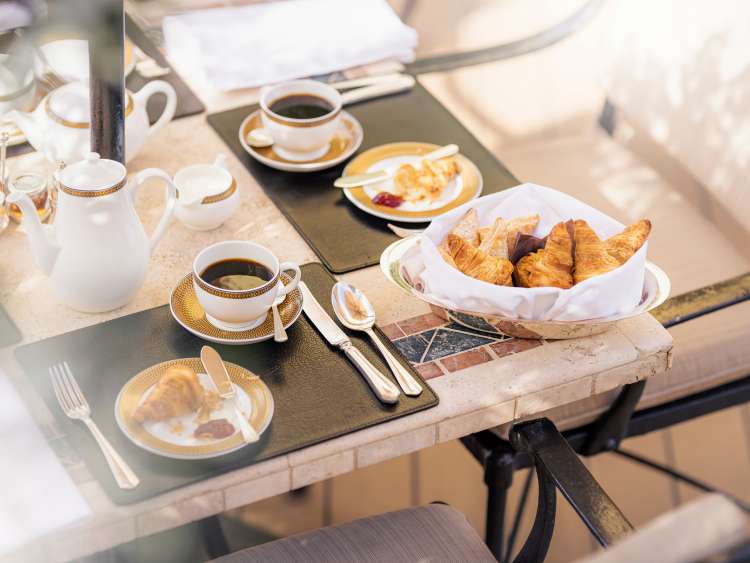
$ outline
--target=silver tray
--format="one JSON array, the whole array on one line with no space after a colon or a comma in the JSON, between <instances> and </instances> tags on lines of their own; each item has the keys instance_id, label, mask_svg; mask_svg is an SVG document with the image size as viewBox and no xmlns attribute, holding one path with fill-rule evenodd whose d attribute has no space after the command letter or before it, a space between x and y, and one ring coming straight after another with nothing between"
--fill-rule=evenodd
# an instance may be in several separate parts
<instances>
[{"instance_id":1,"label":"silver tray","mask_svg":"<svg viewBox=\"0 0 750 563\"><path fill-rule=\"evenodd\" d=\"M437 301L424 294L414 287L402 273L400 259L410 248L414 246L421 235L417 235L397 241L384 250L380 260L380 266L386 278L407 293L430 304L433 308L437 308L449 319L467 327L492 334L531 339L567 339L591 336L605 332L616 322L648 312L663 303L669 296L671 284L667 275L661 268L650 262L646 262L646 272L642 299L638 306L632 311L614 316L576 321L542 321L526 320L470 311L449 309Z\"/></svg>"}]
</instances>

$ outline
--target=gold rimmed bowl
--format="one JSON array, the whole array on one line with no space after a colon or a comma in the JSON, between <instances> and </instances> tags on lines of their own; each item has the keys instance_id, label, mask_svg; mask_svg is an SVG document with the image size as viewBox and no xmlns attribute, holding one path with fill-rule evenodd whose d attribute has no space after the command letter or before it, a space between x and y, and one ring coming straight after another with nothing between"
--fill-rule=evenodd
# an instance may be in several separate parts
<instances>
[{"instance_id":1,"label":"gold rimmed bowl","mask_svg":"<svg viewBox=\"0 0 750 563\"><path fill-rule=\"evenodd\" d=\"M619 321L648 312L663 303L669 296L671 284L667 275L661 268L650 262L646 263L644 286L641 301L637 307L629 312L607 317L573 321L545 321L527 320L457 309L447 308L444 304L419 290L409 279L401 266L401 257L417 243L421 234L396 241L381 254L380 267L386 278L407 293L439 309L443 316L464 326L487 333L529 339L568 339L591 336L605 332Z\"/></svg>"}]
</instances>

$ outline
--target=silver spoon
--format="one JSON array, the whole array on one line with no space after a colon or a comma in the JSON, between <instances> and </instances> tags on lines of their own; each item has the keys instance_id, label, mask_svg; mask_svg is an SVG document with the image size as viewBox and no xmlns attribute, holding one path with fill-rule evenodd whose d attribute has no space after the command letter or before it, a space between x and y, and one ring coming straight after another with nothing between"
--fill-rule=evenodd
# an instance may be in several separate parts
<instances>
[{"instance_id":1,"label":"silver spoon","mask_svg":"<svg viewBox=\"0 0 750 563\"><path fill-rule=\"evenodd\" d=\"M288 341L288 337L279 313L278 306L286 299L286 295L279 295L272 304L272 309L274 333L274 341L279 343Z\"/></svg>"},{"instance_id":2,"label":"silver spoon","mask_svg":"<svg viewBox=\"0 0 750 563\"><path fill-rule=\"evenodd\" d=\"M382 355L405 394L411 396L416 396L422 393L422 386L418 383L407 369L397 360L372 329L376 321L376 317L373 307L365 295L359 290L353 286L342 282L337 282L332 289L332 304L337 317L344 326L352 330L365 332L371 339Z\"/></svg>"}]
</instances>

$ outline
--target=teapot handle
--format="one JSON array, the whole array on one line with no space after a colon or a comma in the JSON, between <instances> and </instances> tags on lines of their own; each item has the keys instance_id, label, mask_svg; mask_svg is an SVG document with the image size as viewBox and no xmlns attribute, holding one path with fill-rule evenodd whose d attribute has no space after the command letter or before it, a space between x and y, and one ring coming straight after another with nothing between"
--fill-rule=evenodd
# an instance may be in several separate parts
<instances>
[{"instance_id":1,"label":"teapot handle","mask_svg":"<svg viewBox=\"0 0 750 563\"><path fill-rule=\"evenodd\" d=\"M156 168L151 168L140 171L137 175L134 188L137 189L148 179L153 177L162 179L166 184L166 202L165 209L160 220L150 238L150 253L152 255L155 248L166 231L168 227L175 209L177 198L177 189L172 180L167 173L160 169Z\"/></svg>"},{"instance_id":2,"label":"teapot handle","mask_svg":"<svg viewBox=\"0 0 750 563\"><path fill-rule=\"evenodd\" d=\"M160 80L154 80L146 84L146 85L133 95L135 102L142 105L145 110L149 98L154 94L161 93L166 96L166 104L162 113L153 125L150 126L147 134L150 135L157 131L173 119L176 110L177 96L173 87L167 82Z\"/></svg>"}]
</instances>

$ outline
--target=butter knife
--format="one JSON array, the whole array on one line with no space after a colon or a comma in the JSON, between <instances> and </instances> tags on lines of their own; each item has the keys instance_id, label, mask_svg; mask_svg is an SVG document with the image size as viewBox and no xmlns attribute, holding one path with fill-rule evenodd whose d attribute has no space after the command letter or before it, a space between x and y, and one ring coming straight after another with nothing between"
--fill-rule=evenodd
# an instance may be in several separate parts
<instances>
[{"instance_id":1,"label":"butter knife","mask_svg":"<svg viewBox=\"0 0 750 563\"><path fill-rule=\"evenodd\" d=\"M391 178L397 169L395 168L360 174L339 177L334 182L334 187L345 189L349 189L368 185L385 181ZM454 144L448 144L422 156L416 156L412 159L416 162L423 160L438 160L452 156L458 153L459 147Z\"/></svg>"},{"instance_id":2,"label":"butter knife","mask_svg":"<svg viewBox=\"0 0 750 563\"><path fill-rule=\"evenodd\" d=\"M236 401L236 394L223 361L217 351L211 347L204 345L201 350L201 361L209 376L213 381L221 397L226 400L233 406L239 427L244 440L247 443L255 442L259 440L259 435L242 413Z\"/></svg>"},{"instance_id":3,"label":"butter knife","mask_svg":"<svg viewBox=\"0 0 750 563\"><path fill-rule=\"evenodd\" d=\"M400 391L393 382L377 369L351 342L349 338L318 302L304 282L299 282L299 287L303 296L303 310L310 321L327 341L344 352L348 358L357 368L366 380L377 397L384 403L395 403L399 401Z\"/></svg>"}]
</instances>

